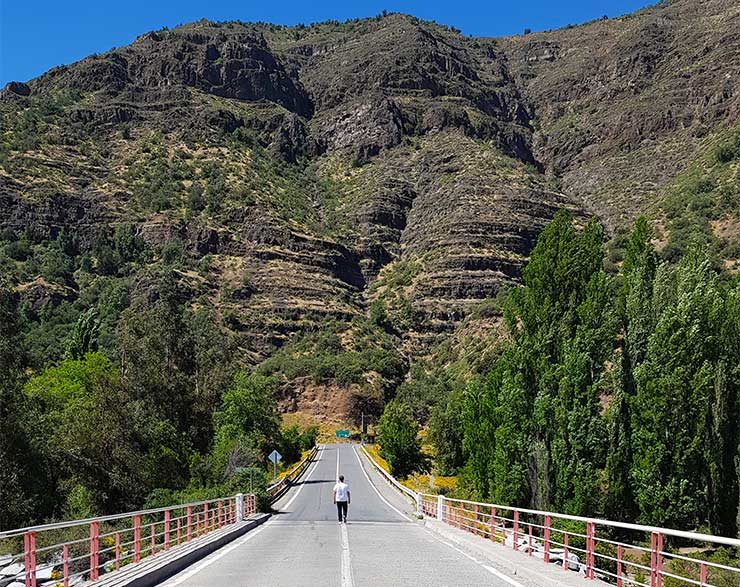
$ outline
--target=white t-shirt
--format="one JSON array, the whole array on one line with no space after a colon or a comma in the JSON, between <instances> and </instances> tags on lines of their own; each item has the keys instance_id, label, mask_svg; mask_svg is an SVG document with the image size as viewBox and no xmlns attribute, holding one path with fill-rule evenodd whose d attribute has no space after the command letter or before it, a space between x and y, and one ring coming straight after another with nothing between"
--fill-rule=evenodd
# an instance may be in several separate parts
<instances>
[{"instance_id":1,"label":"white t-shirt","mask_svg":"<svg viewBox=\"0 0 740 587\"><path fill-rule=\"evenodd\" d=\"M337 482L333 489L334 493L335 491L336 501L341 502L348 501L348 494L350 491L349 485L343 482Z\"/></svg>"}]
</instances>

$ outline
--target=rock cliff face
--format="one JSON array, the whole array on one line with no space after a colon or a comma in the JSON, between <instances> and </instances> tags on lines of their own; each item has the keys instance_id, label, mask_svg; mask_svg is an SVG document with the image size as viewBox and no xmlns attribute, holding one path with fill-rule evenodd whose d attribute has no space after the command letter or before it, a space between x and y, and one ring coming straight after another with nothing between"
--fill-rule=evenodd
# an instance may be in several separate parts
<instances>
[{"instance_id":1,"label":"rock cliff face","mask_svg":"<svg viewBox=\"0 0 740 587\"><path fill-rule=\"evenodd\" d=\"M558 31L505 39L500 43L508 58L508 66L539 121L535 155L549 174L561 178L564 190L613 228L625 223L652 203L662 187L684 167L704 138L721 128L737 125L740 113L740 5L726 0L710 0L701 2L685 1L662 2L658 6L615 20L603 20Z\"/></svg>"},{"instance_id":2,"label":"rock cliff face","mask_svg":"<svg viewBox=\"0 0 740 587\"><path fill-rule=\"evenodd\" d=\"M10 83L0 95L3 135L0 175L0 229L52 240L64 229L74 230L84 248L119 224L131 224L156 252L170 242L181 243L200 278L182 282L217 308L227 325L240 335L246 361L255 365L293 337L331 319L346 323L367 314L370 303L381 303L391 315L401 350L413 359L446 338L476 306L516 282L540 230L562 206L582 217L597 215L612 232L626 225L642 210L659 208L661 194L709 137L736 126L740 115L740 7L733 0L676 0L617 19L503 39L477 39L404 15L291 28L260 24L199 22L143 35L131 45L55 69L26 84ZM18 285L37 293L43 282ZM73 295L80 285L66 283L65 296Z\"/></svg>"}]
</instances>

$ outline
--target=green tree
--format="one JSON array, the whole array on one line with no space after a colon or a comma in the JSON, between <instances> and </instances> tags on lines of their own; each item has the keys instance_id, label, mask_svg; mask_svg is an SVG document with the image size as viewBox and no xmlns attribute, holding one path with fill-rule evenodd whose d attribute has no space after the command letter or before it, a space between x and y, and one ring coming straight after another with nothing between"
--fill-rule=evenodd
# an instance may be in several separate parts
<instances>
[{"instance_id":1,"label":"green tree","mask_svg":"<svg viewBox=\"0 0 740 587\"><path fill-rule=\"evenodd\" d=\"M635 369L636 392L632 404L632 435L634 458L631 474L642 521L652 524L679 527L693 527L703 522L708 511L715 531L727 533L736 520L738 497L737 481L730 455L737 445L737 372L739 340L734 329L726 327L737 319L731 315L737 309L722 287L707 255L695 249L675 267L666 264L659 266L655 280L653 306L660 309L657 322L649 338L644 362Z\"/></svg>"},{"instance_id":2,"label":"green tree","mask_svg":"<svg viewBox=\"0 0 740 587\"><path fill-rule=\"evenodd\" d=\"M42 448L43 459L52 472L53 491L59 515L71 515L84 511L110 513L140 506L147 493L156 487L176 487L185 485L189 446L171 425L152 413L146 405L133 399L120 381L117 370L108 359L97 353L88 353L83 359L75 360L69 359L29 380L25 387L25 394L35 407L34 418L39 429L54 433L40 435L37 441Z\"/></svg>"},{"instance_id":3,"label":"green tree","mask_svg":"<svg viewBox=\"0 0 740 587\"><path fill-rule=\"evenodd\" d=\"M214 415L214 430L213 457L214 467L217 476L223 476L233 452L245 446L254 447L263 458L272 450L280 446L280 418L277 408L276 398L277 384L273 378L245 372L241 372L236 375L233 385L223 395L221 407Z\"/></svg>"},{"instance_id":4,"label":"green tree","mask_svg":"<svg viewBox=\"0 0 740 587\"><path fill-rule=\"evenodd\" d=\"M423 459L420 442L418 438L419 427L413 416L409 407L395 400L387 404L379 421L377 431L377 438L381 448L381 456L387 460L393 475L404 477L423 465Z\"/></svg>"},{"instance_id":5,"label":"green tree","mask_svg":"<svg viewBox=\"0 0 740 587\"><path fill-rule=\"evenodd\" d=\"M152 305L141 299L123 313L118 329L119 354L124 382L137 399L144 401L162 417L168 419L177 430L185 432L197 451L204 453L209 449L212 436L213 412L218 406L222 390L229 384L233 371L233 345L230 339L216 323L213 314L205 309L194 312L186 307L173 272L168 271L162 277L157 288L158 298Z\"/></svg>"},{"instance_id":6,"label":"green tree","mask_svg":"<svg viewBox=\"0 0 740 587\"><path fill-rule=\"evenodd\" d=\"M0 280L0 423L0 499L4 505L0 509L0 530L16 527L32 520L32 497L28 463L34 459L29 453L28 439L25 428L29 424L24 415L26 411L21 391L23 362L20 350L20 326L17 308L18 304L18 296L4 283Z\"/></svg>"},{"instance_id":7,"label":"green tree","mask_svg":"<svg viewBox=\"0 0 740 587\"><path fill-rule=\"evenodd\" d=\"M620 355L616 357L612 389L612 401L606 414L609 439L609 449L605 471L607 484L605 503L605 512L608 517L619 520L634 520L637 513L630 475L632 459L631 404L635 392L634 371L645 359L649 337L655 326L653 303L653 287L658 262L657 255L651 244L652 233L646 217L639 217L627 241L617 304L623 336Z\"/></svg>"},{"instance_id":8,"label":"green tree","mask_svg":"<svg viewBox=\"0 0 740 587\"><path fill-rule=\"evenodd\" d=\"M429 424L429 439L435 447L436 451L435 462L440 475L454 475L464 463L463 444L463 419L462 414L463 398L461 392L453 392L440 403L433 408Z\"/></svg>"},{"instance_id":9,"label":"green tree","mask_svg":"<svg viewBox=\"0 0 740 587\"><path fill-rule=\"evenodd\" d=\"M511 291L504 302L504 316L511 338L482 387L470 387L465 395L464 422L464 446L468 459L468 473L481 497L490 497L499 502L546 508L557 507L573 513L590 513L600 509L597 487L606 456L600 399L616 329L610 281L602 269L603 254L603 230L593 219L580 231L576 229L569 214L561 210L541 234L523 273L523 287Z\"/></svg>"},{"instance_id":10,"label":"green tree","mask_svg":"<svg viewBox=\"0 0 740 587\"><path fill-rule=\"evenodd\" d=\"M98 351L98 336L100 324L97 313L96 308L90 308L89 310L81 314L67 340L65 357L73 359L79 359L83 357L88 353Z\"/></svg>"}]
</instances>

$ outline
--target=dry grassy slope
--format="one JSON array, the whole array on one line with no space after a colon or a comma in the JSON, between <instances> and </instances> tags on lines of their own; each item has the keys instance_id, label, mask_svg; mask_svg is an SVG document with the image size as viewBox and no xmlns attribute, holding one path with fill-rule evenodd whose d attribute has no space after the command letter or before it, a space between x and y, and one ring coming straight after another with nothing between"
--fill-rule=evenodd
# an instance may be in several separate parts
<instances>
[{"instance_id":1,"label":"dry grassy slope","mask_svg":"<svg viewBox=\"0 0 740 587\"><path fill-rule=\"evenodd\" d=\"M195 301L214 304L229 327L240 334L246 360L256 364L296 335L334 319L346 323L367 313L370 302L383 302L404 353L416 357L448 339L467 315L460 340L475 339L474 308L505 286L515 284L538 233L559 207L570 207L577 215L596 214L612 229L624 225L644 208L658 210L690 161L702 162L696 147L738 122L739 7L731 0L677 0L624 17L561 30L502 39L473 39L441 26L403 15L292 28L258 24L199 22L142 36L132 45L55 70L27 84L6 88L1 97L0 228L29 229L38 238L54 237L63 226L73 226L84 245L114 224L131 221L156 250L171 240L183 240L189 259L181 281ZM725 234L736 226L734 211L725 209L712 228ZM193 205L193 189L219 205ZM326 396L307 389L310 410Z\"/></svg>"}]
</instances>

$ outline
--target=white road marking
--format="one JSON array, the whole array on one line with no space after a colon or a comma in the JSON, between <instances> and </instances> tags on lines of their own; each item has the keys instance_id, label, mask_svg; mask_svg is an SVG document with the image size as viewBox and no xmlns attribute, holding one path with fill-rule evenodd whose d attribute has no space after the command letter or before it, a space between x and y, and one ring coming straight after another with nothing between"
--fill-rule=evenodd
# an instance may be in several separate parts
<instances>
[{"instance_id":1,"label":"white road marking","mask_svg":"<svg viewBox=\"0 0 740 587\"><path fill-rule=\"evenodd\" d=\"M275 518L271 518L260 527L251 531L244 537L208 556L201 562L182 575L180 575L164 583L162 587L174 587L183 583L213 563L247 542L263 531L268 525L272 524ZM315 470L320 459L318 458L323 450L322 446L317 453L317 458L314 462L309 473L307 473L306 480L308 480ZM288 502L283 507L283 509L287 508L299 495L304 485L302 483L298 489Z\"/></svg>"},{"instance_id":2,"label":"white road marking","mask_svg":"<svg viewBox=\"0 0 740 587\"><path fill-rule=\"evenodd\" d=\"M321 525L333 526L337 526L337 521L333 519L331 520L284 520L274 519L271 523L275 526L323 526ZM377 526L405 526L408 521L383 521L353 520L351 523L352 526L360 525Z\"/></svg>"},{"instance_id":3,"label":"white road marking","mask_svg":"<svg viewBox=\"0 0 740 587\"><path fill-rule=\"evenodd\" d=\"M347 528L346 524L341 524L342 551L341 562L341 583L342 587L352 587L354 586L352 574L351 561Z\"/></svg>"},{"instance_id":4,"label":"white road marking","mask_svg":"<svg viewBox=\"0 0 740 587\"><path fill-rule=\"evenodd\" d=\"M440 538L430 529L422 528L428 533L437 541L448 546L482 567L490 573L514 587L525 587L524 585L514 580L487 564L464 551L453 544ZM384 502L395 511L406 518L406 515L391 504L380 492L370 478L363 465L356 447L354 447L355 454L360 464L360 467L368 481L380 498Z\"/></svg>"},{"instance_id":5,"label":"white road marking","mask_svg":"<svg viewBox=\"0 0 740 587\"><path fill-rule=\"evenodd\" d=\"M397 513L403 518L408 521L409 517L403 512L391 504L380 492L375 485L371 480L361 460L358 452L355 445L353 448L356 457L360 465L360 469L361 469L368 482L373 489L381 500L389 507Z\"/></svg>"},{"instance_id":6,"label":"white road marking","mask_svg":"<svg viewBox=\"0 0 740 587\"><path fill-rule=\"evenodd\" d=\"M163 587L173 587L181 584L191 578L202 570L252 539L264 530L270 524L271 520L269 520L255 530L250 531L247 535L228 546L221 549L210 555L197 565L182 575L176 577L162 584Z\"/></svg>"},{"instance_id":7,"label":"white road marking","mask_svg":"<svg viewBox=\"0 0 740 587\"><path fill-rule=\"evenodd\" d=\"M308 481L315 470L320 460L320 456L323 452L323 445L317 452L316 459L312 465L310 470L306 476L305 481ZM305 482L300 485L295 493L287 503L283 505L280 511L283 511L287 509L299 495L305 485Z\"/></svg>"},{"instance_id":8,"label":"white road marking","mask_svg":"<svg viewBox=\"0 0 740 587\"><path fill-rule=\"evenodd\" d=\"M451 543L438 537L434 532L426 528L423 529L428 533L437 541L451 548L477 564L490 573L514 587L525 587L524 585L507 576L491 566L473 556Z\"/></svg>"}]
</instances>

